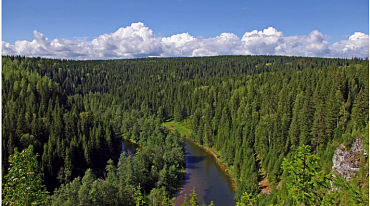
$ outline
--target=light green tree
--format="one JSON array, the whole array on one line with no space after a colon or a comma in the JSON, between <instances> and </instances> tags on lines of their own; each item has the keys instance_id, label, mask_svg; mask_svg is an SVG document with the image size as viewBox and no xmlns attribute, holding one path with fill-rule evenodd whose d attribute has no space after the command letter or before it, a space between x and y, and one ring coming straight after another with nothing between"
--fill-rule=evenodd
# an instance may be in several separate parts
<instances>
[{"instance_id":1,"label":"light green tree","mask_svg":"<svg viewBox=\"0 0 370 206\"><path fill-rule=\"evenodd\" d=\"M252 195L252 193L248 193L246 192L242 194L240 202L237 202L237 206L252 206L257 204L257 200Z\"/></svg>"},{"instance_id":2,"label":"light green tree","mask_svg":"<svg viewBox=\"0 0 370 206\"><path fill-rule=\"evenodd\" d=\"M187 194L185 193L183 200L183 204L182 202L181 206L189 206L187 198Z\"/></svg>"},{"instance_id":3,"label":"light green tree","mask_svg":"<svg viewBox=\"0 0 370 206\"><path fill-rule=\"evenodd\" d=\"M190 195L191 197L190 202L191 206L195 206L199 205L199 204L196 192L195 193L195 189L193 186L192 193Z\"/></svg>"},{"instance_id":4,"label":"light green tree","mask_svg":"<svg viewBox=\"0 0 370 206\"><path fill-rule=\"evenodd\" d=\"M140 183L135 190L135 202L136 206L144 205L145 201L144 203L143 197L141 192L141 188Z\"/></svg>"},{"instance_id":5,"label":"light green tree","mask_svg":"<svg viewBox=\"0 0 370 206\"><path fill-rule=\"evenodd\" d=\"M284 171L288 173L288 178L287 183L288 191L291 196L294 200L297 205L319 205L330 188L331 174L326 172L322 170L318 163L318 157L314 155L310 154L310 146L304 145L298 148L296 152L292 161L289 161L285 158L282 165Z\"/></svg>"},{"instance_id":6,"label":"light green tree","mask_svg":"<svg viewBox=\"0 0 370 206\"><path fill-rule=\"evenodd\" d=\"M80 204L81 205L91 205L93 202L93 196L90 196L90 192L92 188L94 182L96 178L91 169L87 169L83 178L82 179L82 184L78 192L78 196Z\"/></svg>"},{"instance_id":7,"label":"light green tree","mask_svg":"<svg viewBox=\"0 0 370 206\"><path fill-rule=\"evenodd\" d=\"M2 187L2 201L3 205L47 205L47 200L46 200L48 193L45 187L42 182L42 173L39 169L37 158L38 155L33 155L33 146L31 145L20 153L19 153L17 149L14 150L14 154L9 156L9 164L10 164L7 175L4 176Z\"/></svg>"}]
</instances>

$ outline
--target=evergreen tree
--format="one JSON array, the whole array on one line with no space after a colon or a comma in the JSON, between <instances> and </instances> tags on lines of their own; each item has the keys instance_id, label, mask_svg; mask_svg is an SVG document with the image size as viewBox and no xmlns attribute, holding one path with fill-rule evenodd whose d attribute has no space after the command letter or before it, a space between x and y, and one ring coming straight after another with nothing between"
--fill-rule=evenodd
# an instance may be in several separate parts
<instances>
[{"instance_id":1,"label":"evergreen tree","mask_svg":"<svg viewBox=\"0 0 370 206\"><path fill-rule=\"evenodd\" d=\"M330 188L330 178L331 174L328 174L324 171L321 168L318 164L318 157L310 154L310 147L307 145L303 145L298 148L296 152L292 161L284 159L282 166L284 171L289 175L287 184L289 193L294 200L296 205L315 205L320 204L324 197L328 192Z\"/></svg>"},{"instance_id":2,"label":"evergreen tree","mask_svg":"<svg viewBox=\"0 0 370 206\"><path fill-rule=\"evenodd\" d=\"M186 192L183 199L183 204L182 202L181 206L190 206L187 199L187 195Z\"/></svg>"},{"instance_id":3,"label":"evergreen tree","mask_svg":"<svg viewBox=\"0 0 370 206\"><path fill-rule=\"evenodd\" d=\"M369 97L368 93L365 93L364 89L361 89L356 98L354 102L353 111L352 117L353 117L355 128L357 129L365 127L368 123L369 117L369 111L368 113L369 107Z\"/></svg>"},{"instance_id":4,"label":"evergreen tree","mask_svg":"<svg viewBox=\"0 0 370 206\"><path fill-rule=\"evenodd\" d=\"M197 197L197 195L195 191L195 189L193 186L192 193L189 195L191 196L190 203L191 206L198 206L199 204Z\"/></svg>"},{"instance_id":5,"label":"evergreen tree","mask_svg":"<svg viewBox=\"0 0 370 206\"><path fill-rule=\"evenodd\" d=\"M144 205L145 201L144 202L143 197L141 192L141 188L140 184L136 187L135 192L135 202L136 206Z\"/></svg>"},{"instance_id":6,"label":"evergreen tree","mask_svg":"<svg viewBox=\"0 0 370 206\"><path fill-rule=\"evenodd\" d=\"M95 176L92 171L91 169L87 169L84 176L82 179L82 183L81 187L78 192L78 196L80 204L83 205L92 205L93 203L93 198L94 198L91 194L90 196L90 192L93 186L93 182L95 181Z\"/></svg>"},{"instance_id":7,"label":"evergreen tree","mask_svg":"<svg viewBox=\"0 0 370 206\"><path fill-rule=\"evenodd\" d=\"M325 136L326 138L325 131L326 131L325 124L325 119L324 106L322 101L317 107L314 115L314 119L313 124L312 131L311 133L313 137L312 141L316 148L318 155L319 147L320 145L325 142Z\"/></svg>"},{"instance_id":8,"label":"evergreen tree","mask_svg":"<svg viewBox=\"0 0 370 206\"><path fill-rule=\"evenodd\" d=\"M33 146L31 145L20 153L19 153L17 149L14 150L14 154L9 156L9 163L10 165L8 171L3 180L2 187L2 203L5 205L29 205L33 204L42 205L47 205L47 192L45 187L42 183L42 173L39 168L37 160L37 155L33 155Z\"/></svg>"}]
</instances>

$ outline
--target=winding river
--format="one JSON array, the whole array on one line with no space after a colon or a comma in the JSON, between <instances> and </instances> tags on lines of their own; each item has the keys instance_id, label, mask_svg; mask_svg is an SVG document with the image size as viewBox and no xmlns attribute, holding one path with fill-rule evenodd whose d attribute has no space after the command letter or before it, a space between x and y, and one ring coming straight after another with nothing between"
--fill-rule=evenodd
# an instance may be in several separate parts
<instances>
[{"instance_id":1,"label":"winding river","mask_svg":"<svg viewBox=\"0 0 370 206\"><path fill-rule=\"evenodd\" d=\"M174 202L175 206L181 206L185 192L189 201L189 195L194 186L199 201L204 203L209 204L213 201L215 206L230 206L235 205L234 198L234 193L231 180L217 164L215 159L209 154L201 148L188 140L185 140L186 156L186 169L185 180ZM134 153L137 146L131 142L123 141L122 146L122 151L132 154Z\"/></svg>"}]
</instances>

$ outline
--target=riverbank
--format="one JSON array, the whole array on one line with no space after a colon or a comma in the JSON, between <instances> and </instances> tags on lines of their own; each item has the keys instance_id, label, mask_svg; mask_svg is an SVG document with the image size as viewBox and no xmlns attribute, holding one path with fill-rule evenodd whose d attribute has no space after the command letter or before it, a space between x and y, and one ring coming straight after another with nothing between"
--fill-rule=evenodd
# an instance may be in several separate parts
<instances>
[{"instance_id":1,"label":"riverbank","mask_svg":"<svg viewBox=\"0 0 370 206\"><path fill-rule=\"evenodd\" d=\"M201 145L197 142L190 139L191 133L190 129L189 129L185 127L179 123L172 121L170 122L165 122L163 125L170 129L172 131L177 130L180 125L180 130L179 132L183 138L193 143L204 150L205 151L215 159L217 164L224 172L230 179L232 183L233 190L236 191L236 180L231 176L232 171L219 157L218 159L218 154L214 151L212 151L212 149L205 146Z\"/></svg>"},{"instance_id":2,"label":"riverbank","mask_svg":"<svg viewBox=\"0 0 370 206\"><path fill-rule=\"evenodd\" d=\"M127 141L136 145L141 149L145 149L143 148L145 147L139 144L135 141L124 137L123 135L122 138L126 141Z\"/></svg>"},{"instance_id":3,"label":"riverbank","mask_svg":"<svg viewBox=\"0 0 370 206\"><path fill-rule=\"evenodd\" d=\"M233 190L236 191L236 181L231 175L232 170L228 167L227 167L226 163L224 163L221 159L217 157L218 155L209 148L205 146L201 145L197 142L192 140L189 138L185 136L183 138L195 144L200 147L209 154L215 159L217 164L225 173L231 180L232 184Z\"/></svg>"},{"instance_id":4,"label":"riverbank","mask_svg":"<svg viewBox=\"0 0 370 206\"><path fill-rule=\"evenodd\" d=\"M181 183L176 185L175 190L176 190L175 194L171 195L170 200L169 198L169 202L173 202L177 197L180 193L181 195L182 186L185 180L185 178L186 170L184 169L185 170L181 170L180 173Z\"/></svg>"},{"instance_id":5,"label":"riverbank","mask_svg":"<svg viewBox=\"0 0 370 206\"><path fill-rule=\"evenodd\" d=\"M180 191L181 191L183 182L185 181L185 175L186 171L185 168L178 171L180 175L179 174L179 179L181 179L181 182L174 186L176 192L174 194L170 194L169 197L169 199L172 203L174 199L176 199L177 196ZM126 139L123 134L122 136L122 140L128 142L126 143L130 143L134 145L141 150L145 150L145 147L139 144L135 141L130 139Z\"/></svg>"}]
</instances>

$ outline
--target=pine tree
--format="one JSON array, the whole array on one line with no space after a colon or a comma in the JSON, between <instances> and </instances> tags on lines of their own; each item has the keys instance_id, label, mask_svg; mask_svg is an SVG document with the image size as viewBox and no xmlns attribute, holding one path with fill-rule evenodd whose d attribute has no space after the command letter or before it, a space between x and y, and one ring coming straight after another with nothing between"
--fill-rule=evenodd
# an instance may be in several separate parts
<instances>
[{"instance_id":1,"label":"pine tree","mask_svg":"<svg viewBox=\"0 0 370 206\"><path fill-rule=\"evenodd\" d=\"M252 196L252 194L245 192L241 197L241 198L240 202L237 202L236 206L251 206L256 205L257 201L257 199Z\"/></svg>"},{"instance_id":2,"label":"pine tree","mask_svg":"<svg viewBox=\"0 0 370 206\"><path fill-rule=\"evenodd\" d=\"M313 113L312 103L309 96L307 96L307 93L303 98L303 106L298 115L298 120L300 127L299 126L300 131L299 142L300 140L300 145L309 144L310 144L311 140L311 131L313 116L314 111Z\"/></svg>"},{"instance_id":3,"label":"pine tree","mask_svg":"<svg viewBox=\"0 0 370 206\"><path fill-rule=\"evenodd\" d=\"M368 113L369 107L369 97L368 93L365 93L363 88L362 87L356 98L354 102L353 109L352 117L354 121L355 128L358 129L365 127L366 124L368 124L369 116L369 111Z\"/></svg>"},{"instance_id":4,"label":"pine tree","mask_svg":"<svg viewBox=\"0 0 370 206\"><path fill-rule=\"evenodd\" d=\"M319 146L324 143L326 138L325 131L326 131L325 124L325 119L324 106L322 101L317 107L314 115L314 119L313 124L312 131L311 133L313 137L312 141L316 148L318 155L319 150Z\"/></svg>"},{"instance_id":5,"label":"pine tree","mask_svg":"<svg viewBox=\"0 0 370 206\"><path fill-rule=\"evenodd\" d=\"M181 206L190 206L187 199L187 195L186 192L183 199L183 204L182 202Z\"/></svg>"},{"instance_id":6,"label":"pine tree","mask_svg":"<svg viewBox=\"0 0 370 206\"><path fill-rule=\"evenodd\" d=\"M93 186L93 184L95 180L95 176L92 171L91 169L87 169L83 178L82 179L82 184L78 192L78 197L81 205L92 205L93 203L93 198L94 198L91 194L90 196L90 192Z\"/></svg>"},{"instance_id":7,"label":"pine tree","mask_svg":"<svg viewBox=\"0 0 370 206\"><path fill-rule=\"evenodd\" d=\"M197 195L195 191L195 187L194 186L190 195L191 197L190 202L191 206L198 206L199 204L197 197Z\"/></svg>"},{"instance_id":8,"label":"pine tree","mask_svg":"<svg viewBox=\"0 0 370 206\"><path fill-rule=\"evenodd\" d=\"M174 108L174 119L176 122L180 122L183 118L183 114L182 107L180 103L177 103Z\"/></svg>"},{"instance_id":9,"label":"pine tree","mask_svg":"<svg viewBox=\"0 0 370 206\"><path fill-rule=\"evenodd\" d=\"M330 188L330 183L331 175L322 170L318 163L319 158L314 155L310 155L310 146L304 145L298 148L296 152L292 161L284 159L282 166L284 171L287 172L288 176L287 184L289 193L294 200L297 205L303 204L304 205L313 205L320 204L324 197L328 192Z\"/></svg>"}]
</instances>

